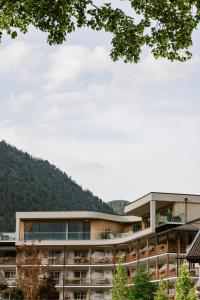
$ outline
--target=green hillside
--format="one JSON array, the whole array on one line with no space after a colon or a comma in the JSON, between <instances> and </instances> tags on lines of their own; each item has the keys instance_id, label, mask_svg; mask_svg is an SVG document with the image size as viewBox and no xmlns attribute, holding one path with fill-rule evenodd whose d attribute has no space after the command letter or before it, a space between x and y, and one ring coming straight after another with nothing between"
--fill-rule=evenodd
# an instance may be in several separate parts
<instances>
[{"instance_id":1,"label":"green hillside","mask_svg":"<svg viewBox=\"0 0 200 300\"><path fill-rule=\"evenodd\" d=\"M77 210L84 210L97 211L111 213L114 211L105 203L100 199L87 190L85 190L75 182L66 174L45 160L35 158L19 150L3 141L0 144L0 232L13 231L15 230L15 211L54 211Z\"/></svg>"},{"instance_id":2,"label":"green hillside","mask_svg":"<svg viewBox=\"0 0 200 300\"><path fill-rule=\"evenodd\" d=\"M130 203L129 201L125 200L111 200L113 201L109 201L108 204L113 210L116 214L123 215L124 213L124 207Z\"/></svg>"}]
</instances>

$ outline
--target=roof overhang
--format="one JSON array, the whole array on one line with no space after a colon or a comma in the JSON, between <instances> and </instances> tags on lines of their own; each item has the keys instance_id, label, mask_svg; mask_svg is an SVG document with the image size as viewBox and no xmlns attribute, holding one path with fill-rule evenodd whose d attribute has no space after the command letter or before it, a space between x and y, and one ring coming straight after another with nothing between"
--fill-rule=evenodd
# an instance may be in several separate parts
<instances>
[{"instance_id":1,"label":"roof overhang","mask_svg":"<svg viewBox=\"0 0 200 300\"><path fill-rule=\"evenodd\" d=\"M137 222L141 220L141 218L133 216L121 216L117 215L91 211L67 211L61 212L57 211L55 212L51 212L47 211L49 212L18 212L16 213L16 217L17 219L26 220L43 220L41 219L48 220L57 220L78 219L89 220L93 219L106 220L122 223L130 223Z\"/></svg>"}]
</instances>

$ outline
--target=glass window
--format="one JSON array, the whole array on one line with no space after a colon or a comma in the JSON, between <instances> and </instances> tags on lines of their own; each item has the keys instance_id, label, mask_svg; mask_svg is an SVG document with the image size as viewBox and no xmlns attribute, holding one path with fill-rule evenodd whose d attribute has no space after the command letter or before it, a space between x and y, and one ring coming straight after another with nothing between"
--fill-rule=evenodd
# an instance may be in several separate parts
<instances>
[{"instance_id":1,"label":"glass window","mask_svg":"<svg viewBox=\"0 0 200 300\"><path fill-rule=\"evenodd\" d=\"M65 240L66 238L66 222L44 222L32 223L29 222L25 223L25 230L24 239L27 240Z\"/></svg>"},{"instance_id":2,"label":"glass window","mask_svg":"<svg viewBox=\"0 0 200 300\"><path fill-rule=\"evenodd\" d=\"M74 278L86 278L86 271L74 271Z\"/></svg>"},{"instance_id":3,"label":"glass window","mask_svg":"<svg viewBox=\"0 0 200 300\"><path fill-rule=\"evenodd\" d=\"M49 276L55 279L59 279L60 277L60 272L58 271L50 271L49 274Z\"/></svg>"},{"instance_id":4,"label":"glass window","mask_svg":"<svg viewBox=\"0 0 200 300\"><path fill-rule=\"evenodd\" d=\"M76 257L86 258L87 257L88 251L86 250L75 250L74 255Z\"/></svg>"},{"instance_id":5,"label":"glass window","mask_svg":"<svg viewBox=\"0 0 200 300\"><path fill-rule=\"evenodd\" d=\"M84 291L76 291L78 292L74 292L74 299L77 300L82 299L86 299L86 292Z\"/></svg>"},{"instance_id":6,"label":"glass window","mask_svg":"<svg viewBox=\"0 0 200 300\"><path fill-rule=\"evenodd\" d=\"M12 279L16 277L16 272L14 271L6 271L5 274L5 278L8 279L12 278Z\"/></svg>"},{"instance_id":7,"label":"glass window","mask_svg":"<svg viewBox=\"0 0 200 300\"><path fill-rule=\"evenodd\" d=\"M31 222L27 222L26 224L25 222L24 235L24 239L27 240L38 240L39 238L39 233L40 229L39 228L39 223Z\"/></svg>"},{"instance_id":8,"label":"glass window","mask_svg":"<svg viewBox=\"0 0 200 300\"><path fill-rule=\"evenodd\" d=\"M90 240L90 223L89 222L85 222L84 225L84 234L83 239L86 240Z\"/></svg>"},{"instance_id":9,"label":"glass window","mask_svg":"<svg viewBox=\"0 0 200 300\"><path fill-rule=\"evenodd\" d=\"M53 238L53 223L40 223L40 239L43 240L52 240Z\"/></svg>"},{"instance_id":10,"label":"glass window","mask_svg":"<svg viewBox=\"0 0 200 300\"><path fill-rule=\"evenodd\" d=\"M86 222L69 222L68 225L68 239L71 240L89 240L90 238L90 223Z\"/></svg>"},{"instance_id":11,"label":"glass window","mask_svg":"<svg viewBox=\"0 0 200 300\"><path fill-rule=\"evenodd\" d=\"M68 225L68 239L71 240L82 240L83 238L83 222L69 222Z\"/></svg>"},{"instance_id":12,"label":"glass window","mask_svg":"<svg viewBox=\"0 0 200 300\"><path fill-rule=\"evenodd\" d=\"M49 253L49 257L56 257L54 258L58 257L61 257L61 250L50 250Z\"/></svg>"}]
</instances>

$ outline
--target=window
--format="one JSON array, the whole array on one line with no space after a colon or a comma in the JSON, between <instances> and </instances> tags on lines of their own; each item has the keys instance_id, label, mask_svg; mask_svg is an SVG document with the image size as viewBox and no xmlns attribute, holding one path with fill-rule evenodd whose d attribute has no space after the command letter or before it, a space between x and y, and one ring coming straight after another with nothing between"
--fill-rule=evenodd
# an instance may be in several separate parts
<instances>
[{"instance_id":1,"label":"window","mask_svg":"<svg viewBox=\"0 0 200 300\"><path fill-rule=\"evenodd\" d=\"M96 274L97 274L98 278L104 278L104 271L102 270L95 270Z\"/></svg>"},{"instance_id":2,"label":"window","mask_svg":"<svg viewBox=\"0 0 200 300\"><path fill-rule=\"evenodd\" d=\"M25 228L24 239L27 240L34 240L32 239L39 240L53 240L53 239L57 240L61 240L66 239L66 222L38 222L32 223L29 222L25 223Z\"/></svg>"},{"instance_id":3,"label":"window","mask_svg":"<svg viewBox=\"0 0 200 300\"><path fill-rule=\"evenodd\" d=\"M87 250L75 250L74 255L75 257L86 258L87 256L87 252L88 254Z\"/></svg>"},{"instance_id":4,"label":"window","mask_svg":"<svg viewBox=\"0 0 200 300\"><path fill-rule=\"evenodd\" d=\"M71 240L89 240L90 238L90 223L86 222L68 222L68 239Z\"/></svg>"},{"instance_id":5,"label":"window","mask_svg":"<svg viewBox=\"0 0 200 300\"><path fill-rule=\"evenodd\" d=\"M59 279L60 277L60 272L58 271L50 271L49 274L49 276L55 279Z\"/></svg>"},{"instance_id":6,"label":"window","mask_svg":"<svg viewBox=\"0 0 200 300\"><path fill-rule=\"evenodd\" d=\"M49 257L52 257L55 258L53 257L58 258L61 256L61 250L50 250L49 253Z\"/></svg>"},{"instance_id":7,"label":"window","mask_svg":"<svg viewBox=\"0 0 200 300\"><path fill-rule=\"evenodd\" d=\"M74 271L74 278L86 278L86 271Z\"/></svg>"},{"instance_id":8,"label":"window","mask_svg":"<svg viewBox=\"0 0 200 300\"><path fill-rule=\"evenodd\" d=\"M74 292L74 299L77 300L82 299L86 299L86 292L84 291L76 291L78 292Z\"/></svg>"},{"instance_id":9,"label":"window","mask_svg":"<svg viewBox=\"0 0 200 300\"><path fill-rule=\"evenodd\" d=\"M27 240L67 240L65 239L74 240L89 240L90 238L90 224L89 222L77 221L61 222L57 221L59 222L26 222L25 224L24 235L24 239Z\"/></svg>"},{"instance_id":10,"label":"window","mask_svg":"<svg viewBox=\"0 0 200 300\"><path fill-rule=\"evenodd\" d=\"M96 290L95 293L95 299L102 300L104 299L104 292L100 290Z\"/></svg>"},{"instance_id":11,"label":"window","mask_svg":"<svg viewBox=\"0 0 200 300\"><path fill-rule=\"evenodd\" d=\"M5 274L5 278L8 279L15 279L16 275L16 272L14 271L6 271Z\"/></svg>"}]
</instances>

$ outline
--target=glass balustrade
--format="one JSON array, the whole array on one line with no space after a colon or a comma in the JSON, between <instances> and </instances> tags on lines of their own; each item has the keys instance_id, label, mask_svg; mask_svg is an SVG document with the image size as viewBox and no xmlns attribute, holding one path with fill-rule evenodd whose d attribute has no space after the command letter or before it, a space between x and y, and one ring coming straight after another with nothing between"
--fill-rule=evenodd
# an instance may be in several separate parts
<instances>
[{"instance_id":1,"label":"glass balustrade","mask_svg":"<svg viewBox=\"0 0 200 300\"><path fill-rule=\"evenodd\" d=\"M102 231L98 232L95 232L95 236L91 237L91 233L89 232L24 232L24 239L25 241L30 240L40 240L38 241L45 240L101 240L125 238L134 234L134 232L123 232Z\"/></svg>"},{"instance_id":2,"label":"glass balustrade","mask_svg":"<svg viewBox=\"0 0 200 300\"><path fill-rule=\"evenodd\" d=\"M165 224L181 224L185 222L185 215L184 213L176 215L171 214L173 213L163 214L161 213L156 215L156 226L159 226Z\"/></svg>"}]
</instances>

